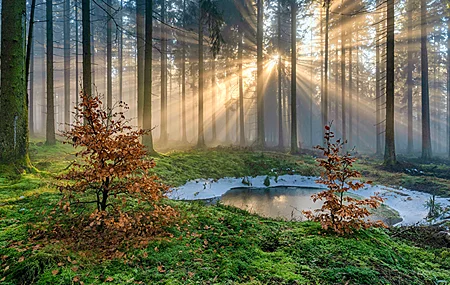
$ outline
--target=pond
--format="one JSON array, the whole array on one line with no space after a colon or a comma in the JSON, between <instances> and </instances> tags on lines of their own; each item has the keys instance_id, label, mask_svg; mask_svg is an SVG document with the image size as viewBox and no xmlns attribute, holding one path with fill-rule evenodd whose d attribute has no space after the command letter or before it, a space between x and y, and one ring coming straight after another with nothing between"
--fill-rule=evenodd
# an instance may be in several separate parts
<instances>
[{"instance_id":1,"label":"pond","mask_svg":"<svg viewBox=\"0 0 450 285\"><path fill-rule=\"evenodd\" d=\"M225 193L220 199L224 205L232 206L266 217L300 221L305 220L302 210L314 210L319 208L323 205L322 201L313 202L310 195L323 191L323 189L300 187L274 187L270 188L234 188ZM397 212L388 207L383 205L372 214L369 218L371 220L381 220L388 225L393 225L403 220L399 217Z\"/></svg>"}]
</instances>

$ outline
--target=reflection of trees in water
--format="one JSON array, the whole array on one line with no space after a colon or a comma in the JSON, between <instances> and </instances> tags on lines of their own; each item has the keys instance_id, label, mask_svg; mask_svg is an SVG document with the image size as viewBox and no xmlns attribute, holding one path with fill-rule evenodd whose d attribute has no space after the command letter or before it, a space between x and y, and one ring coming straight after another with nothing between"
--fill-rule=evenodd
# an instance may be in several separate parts
<instances>
[{"instance_id":1,"label":"reflection of trees in water","mask_svg":"<svg viewBox=\"0 0 450 285\"><path fill-rule=\"evenodd\" d=\"M310 197L311 195L320 191L319 189L308 188L276 187L278 188L259 189L251 188L233 189L226 193L222 198L222 202L226 205L234 206L248 211L252 213L256 213L262 216L275 218L294 219L300 220L304 218L300 211L304 210L320 208L321 204L319 203L313 203Z\"/></svg>"}]
</instances>

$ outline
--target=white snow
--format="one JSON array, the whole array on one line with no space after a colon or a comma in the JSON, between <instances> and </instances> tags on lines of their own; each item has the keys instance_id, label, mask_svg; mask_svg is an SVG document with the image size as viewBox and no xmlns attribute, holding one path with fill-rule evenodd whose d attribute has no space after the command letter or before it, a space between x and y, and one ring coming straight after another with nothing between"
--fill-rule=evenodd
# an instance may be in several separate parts
<instances>
[{"instance_id":1,"label":"white snow","mask_svg":"<svg viewBox=\"0 0 450 285\"><path fill-rule=\"evenodd\" d=\"M429 194L402 188L398 189L378 185L374 186L368 186L357 191L349 191L363 197L370 197L377 193L385 200L384 204L397 211L403 220L399 225L409 225L423 222L427 215L428 211L425 206L426 202L433 196ZM178 200L193 200L218 198L233 188L242 188L249 187L258 188L265 187L264 182L266 176L259 176L255 177L247 177L252 185L246 185L242 183L243 178L225 178L215 181L212 179L197 179L189 182L182 186L177 188L173 188L169 196L170 198ZM324 185L316 184L317 177L309 177L297 175L286 175L279 176L277 182L271 177L270 187L283 186L318 188L324 188ZM436 197L436 202L445 207L450 207L450 199L446 198Z\"/></svg>"}]
</instances>

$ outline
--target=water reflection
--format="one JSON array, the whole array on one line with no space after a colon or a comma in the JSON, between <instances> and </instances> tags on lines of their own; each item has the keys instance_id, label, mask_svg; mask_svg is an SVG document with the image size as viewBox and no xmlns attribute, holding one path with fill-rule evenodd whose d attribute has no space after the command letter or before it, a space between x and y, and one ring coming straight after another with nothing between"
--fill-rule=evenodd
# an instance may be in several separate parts
<instances>
[{"instance_id":1,"label":"water reflection","mask_svg":"<svg viewBox=\"0 0 450 285\"><path fill-rule=\"evenodd\" d=\"M229 191L220 198L224 205L232 206L266 217L300 221L307 220L302 213L303 210L313 210L321 208L323 204L322 200L314 203L311 199L311 195L322 191L324 189L296 187L276 187L272 188L236 188ZM371 220L382 220L388 225L392 225L401 221L401 218L397 217L395 213L390 208L383 206L373 215L368 218Z\"/></svg>"}]
</instances>

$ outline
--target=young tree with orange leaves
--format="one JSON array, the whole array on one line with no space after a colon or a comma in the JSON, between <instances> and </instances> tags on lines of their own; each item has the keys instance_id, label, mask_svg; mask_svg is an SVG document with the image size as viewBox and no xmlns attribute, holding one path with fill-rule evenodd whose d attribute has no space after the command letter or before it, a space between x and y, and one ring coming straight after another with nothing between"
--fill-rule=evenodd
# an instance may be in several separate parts
<instances>
[{"instance_id":1,"label":"young tree with orange leaves","mask_svg":"<svg viewBox=\"0 0 450 285\"><path fill-rule=\"evenodd\" d=\"M308 211L303 212L308 219L321 223L322 228L325 230L331 229L338 234L349 234L356 230L363 228L368 228L374 226L384 226L383 222L370 222L365 220L370 214L369 208L375 209L379 207L383 199L377 196L373 196L367 199L360 200L344 194L351 190L358 190L365 186L364 182L355 181L350 179L361 177L361 173L353 169L353 163L357 160L348 152L341 155L346 142L339 139L333 144L331 140L334 138L334 134L331 130L330 126L325 126L325 146L317 146L316 148L323 152L324 158L318 159L319 165L324 171L317 183L323 184L327 186L328 190L319 193L312 196L313 201L321 200L325 201L322 207L314 212Z\"/></svg>"}]
</instances>

